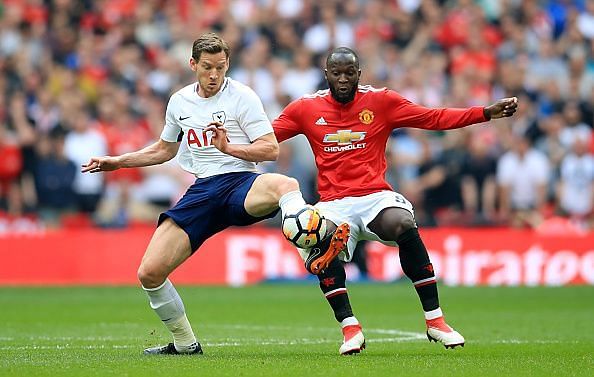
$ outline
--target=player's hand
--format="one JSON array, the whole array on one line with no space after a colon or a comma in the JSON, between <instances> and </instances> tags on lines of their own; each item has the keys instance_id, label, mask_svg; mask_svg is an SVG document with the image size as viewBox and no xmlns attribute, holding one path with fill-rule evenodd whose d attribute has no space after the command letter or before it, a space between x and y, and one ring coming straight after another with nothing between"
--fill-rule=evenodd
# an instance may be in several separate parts
<instances>
[{"instance_id":1,"label":"player's hand","mask_svg":"<svg viewBox=\"0 0 594 377\"><path fill-rule=\"evenodd\" d=\"M88 163L82 165L81 172L85 173L86 172L95 173L103 171L111 171L119 169L120 167L116 157L105 156L103 157L92 157Z\"/></svg>"},{"instance_id":2,"label":"player's hand","mask_svg":"<svg viewBox=\"0 0 594 377\"><path fill-rule=\"evenodd\" d=\"M517 97L511 97L498 100L495 104L484 108L485 116L489 119L495 119L505 117L510 117L517 111L518 101Z\"/></svg>"},{"instance_id":3,"label":"player's hand","mask_svg":"<svg viewBox=\"0 0 594 377\"><path fill-rule=\"evenodd\" d=\"M219 122L210 122L205 129L205 131L211 131L212 133L211 144L215 146L219 150L224 153L227 153L229 141L227 137L227 131L223 124Z\"/></svg>"}]
</instances>

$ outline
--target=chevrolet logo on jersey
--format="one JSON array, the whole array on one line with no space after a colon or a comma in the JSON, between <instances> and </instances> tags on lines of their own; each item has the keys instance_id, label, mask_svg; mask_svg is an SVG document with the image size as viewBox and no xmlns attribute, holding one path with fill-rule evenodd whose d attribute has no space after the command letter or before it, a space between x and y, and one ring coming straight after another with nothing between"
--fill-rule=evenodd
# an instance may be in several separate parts
<instances>
[{"instance_id":1,"label":"chevrolet logo on jersey","mask_svg":"<svg viewBox=\"0 0 594 377\"><path fill-rule=\"evenodd\" d=\"M366 132L353 132L350 130L340 130L333 134L326 134L323 141L326 143L336 143L339 145L348 145L354 142L360 141L364 139Z\"/></svg>"},{"instance_id":2,"label":"chevrolet logo on jersey","mask_svg":"<svg viewBox=\"0 0 594 377\"><path fill-rule=\"evenodd\" d=\"M356 149L363 149L366 147L366 143L362 143L352 144L362 140L365 138L366 132L354 132L350 130L340 130L333 134L326 134L323 141L326 143L335 143L338 145L324 147L324 152L339 152L348 151Z\"/></svg>"}]
</instances>

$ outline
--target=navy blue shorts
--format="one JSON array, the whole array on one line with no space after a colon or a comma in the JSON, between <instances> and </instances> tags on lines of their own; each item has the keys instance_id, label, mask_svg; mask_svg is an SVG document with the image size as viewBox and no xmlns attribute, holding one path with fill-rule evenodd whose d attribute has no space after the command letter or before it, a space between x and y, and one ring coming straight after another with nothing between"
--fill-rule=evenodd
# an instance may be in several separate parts
<instances>
[{"instance_id":1,"label":"navy blue shorts","mask_svg":"<svg viewBox=\"0 0 594 377\"><path fill-rule=\"evenodd\" d=\"M244 207L244 202L248 192L259 174L250 172L233 172L205 178L198 178L193 185L189 187L183 197L177 202L175 206L160 215L158 222L159 226L166 218L170 218L188 234L193 252L199 248L206 239L230 226L247 226L258 222L264 219L274 217L278 211L278 209L263 217L254 217L247 213Z\"/></svg>"}]
</instances>

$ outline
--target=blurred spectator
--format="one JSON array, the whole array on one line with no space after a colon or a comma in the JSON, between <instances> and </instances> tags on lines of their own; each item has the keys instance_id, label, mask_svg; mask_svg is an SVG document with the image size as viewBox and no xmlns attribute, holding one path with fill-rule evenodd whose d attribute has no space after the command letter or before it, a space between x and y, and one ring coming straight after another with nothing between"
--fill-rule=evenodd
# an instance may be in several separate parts
<instances>
[{"instance_id":1,"label":"blurred spectator","mask_svg":"<svg viewBox=\"0 0 594 377\"><path fill-rule=\"evenodd\" d=\"M19 146L15 137L10 135L2 123L0 123L0 209L4 210L13 215L18 215L22 214L22 201L20 197L20 189L18 185L18 179L22 171L23 165L23 160Z\"/></svg>"},{"instance_id":2,"label":"blurred spectator","mask_svg":"<svg viewBox=\"0 0 594 377\"><path fill-rule=\"evenodd\" d=\"M537 227L542 220L543 212L547 197L547 188L549 177L549 164L545 155L533 148L529 139L524 135L514 135L512 149L504 154L498 162L497 171L497 181L500 192L500 214L503 220L508 220L514 227Z\"/></svg>"},{"instance_id":3,"label":"blurred spectator","mask_svg":"<svg viewBox=\"0 0 594 377\"><path fill-rule=\"evenodd\" d=\"M335 47L342 46L353 46L355 40L353 26L341 19L337 12L337 3L334 1L325 1L319 3L319 22L307 29L303 37L303 42L307 48L317 54L321 54Z\"/></svg>"},{"instance_id":4,"label":"blurred spectator","mask_svg":"<svg viewBox=\"0 0 594 377\"><path fill-rule=\"evenodd\" d=\"M464 131L448 131L443 138L444 149L437 155L423 163L419 168L419 176L416 184L422 193L422 203L425 217L419 220L426 226L449 225L461 224L462 218L462 200L461 193L462 165L465 158L464 139Z\"/></svg>"},{"instance_id":5,"label":"blurred spectator","mask_svg":"<svg viewBox=\"0 0 594 377\"><path fill-rule=\"evenodd\" d=\"M494 133L480 129L471 134L467 152L461 168L461 191L466 220L474 224L479 224L483 225L496 222L496 193L497 189L496 178L497 161L493 154Z\"/></svg>"},{"instance_id":6,"label":"blurred spectator","mask_svg":"<svg viewBox=\"0 0 594 377\"><path fill-rule=\"evenodd\" d=\"M594 155L589 150L592 136L588 134L582 134L574 139L571 152L564 158L561 164L561 171L558 192L558 203L563 215L569 216L570 218L579 222L585 227L590 228L594 225L593 221L594 211Z\"/></svg>"},{"instance_id":7,"label":"blurred spectator","mask_svg":"<svg viewBox=\"0 0 594 377\"><path fill-rule=\"evenodd\" d=\"M193 78L187 68L192 41L202 32L212 29L221 33L239 58L233 60L230 76L251 86L262 99L268 116L275 117L290 100L322 88L323 61L328 50L339 45L354 47L360 54L362 65L362 83L394 88L412 101L430 107L483 105L494 98L516 95L520 98L518 113L508 122L499 122L487 136L470 134L466 158L427 162L429 158L452 152L440 134L415 130L395 131L388 147L388 176L394 187L415 202L420 216L423 212L418 170L423 163L434 178L441 169L462 178L462 198L450 198L439 190L435 200L462 201L471 218L489 217L492 210L492 160L502 158L512 147L512 134L524 134L550 161L548 196L562 179L562 165L575 142L594 128L594 0L536 1L351 0L314 2L309 0L151 1L125 0L89 1L54 0L2 1L0 23L0 123L4 129L0 146L20 149L22 164L17 178L11 178L11 195L3 188L3 209L18 214L30 212L47 199L37 197L34 174L45 155L36 156L37 143L47 144L47 136L55 129L67 130L65 151L78 165L86 153L99 148L102 133L109 153L139 147L160 135L164 117L162 109L169 94ZM119 174L94 175L84 184L77 173L73 187L80 200L78 208L92 213L98 195L105 218L136 220L176 197L179 180L188 179L181 170L165 166L139 172L133 169ZM307 187L315 169L309 150L297 141L289 165L307 167L296 173ZM438 186L452 180L446 173ZM474 138L487 139L489 145L482 145ZM107 180L107 190L101 190L103 178ZM506 203L497 193L495 202Z\"/></svg>"},{"instance_id":8,"label":"blurred spectator","mask_svg":"<svg viewBox=\"0 0 594 377\"><path fill-rule=\"evenodd\" d=\"M276 92L274 79L271 73L265 66L265 62L268 58L269 54L269 44L267 40L262 37L256 41L247 49L241 52L240 59L241 64L230 72L229 76L245 84L254 90L262 100L265 108L275 102L276 98L275 94Z\"/></svg>"},{"instance_id":9,"label":"blurred spectator","mask_svg":"<svg viewBox=\"0 0 594 377\"><path fill-rule=\"evenodd\" d=\"M578 102L573 101L567 101L563 107L563 116L566 126L561 132L560 137L561 141L566 148L571 147L576 139L580 137L589 137L592 132L592 128L587 124L583 122L583 116Z\"/></svg>"},{"instance_id":10,"label":"blurred spectator","mask_svg":"<svg viewBox=\"0 0 594 377\"><path fill-rule=\"evenodd\" d=\"M569 77L568 66L555 51L555 46L553 41L548 39L541 39L539 42L539 50L538 55L531 58L527 68L525 83L525 87L531 91L543 90L548 82L554 82L562 94L567 94L568 90Z\"/></svg>"},{"instance_id":11,"label":"blurred spectator","mask_svg":"<svg viewBox=\"0 0 594 377\"><path fill-rule=\"evenodd\" d=\"M405 195L410 200L418 201L420 194L417 184L420 166L429 158L429 149L427 137L427 133L417 129L406 128L397 130L392 135L388 148L389 157L388 162L390 166L388 173L391 177L391 183L395 189Z\"/></svg>"},{"instance_id":12,"label":"blurred spectator","mask_svg":"<svg viewBox=\"0 0 594 377\"><path fill-rule=\"evenodd\" d=\"M103 155L107 155L107 148L105 138L100 132L92 128L92 123L87 113L81 111L70 115L66 120L70 130L70 132L66 135L64 148L66 157L75 163L78 168L76 174L73 186L73 190L76 198L76 206L78 211L91 214L95 212L102 195L104 186L104 177L100 174L81 174L80 167L87 163L92 156Z\"/></svg>"},{"instance_id":13,"label":"blurred spectator","mask_svg":"<svg viewBox=\"0 0 594 377\"><path fill-rule=\"evenodd\" d=\"M518 109L514 117L510 119L512 132L516 134L524 134L533 142L537 141L546 131L540 128L538 120L537 111L529 96L522 92L518 97L518 101L522 104Z\"/></svg>"},{"instance_id":14,"label":"blurred spectator","mask_svg":"<svg viewBox=\"0 0 594 377\"><path fill-rule=\"evenodd\" d=\"M127 225L131 219L136 218L134 209L140 204L136 196L137 190L143 179L143 174L140 169L122 169L106 174L107 183L105 195L99 209L99 222L105 225L118 227ZM119 155L141 149L149 143L150 139L149 132L144 128L139 120L132 117L125 109L120 107L124 104L116 104L117 114L113 119L113 123L102 129L106 136L108 155ZM144 215L137 216L146 219ZM125 97L125 93L119 92Z\"/></svg>"},{"instance_id":15,"label":"blurred spectator","mask_svg":"<svg viewBox=\"0 0 594 377\"><path fill-rule=\"evenodd\" d=\"M35 102L29 106L28 115L30 119L34 122L36 130L37 131L44 134L48 134L51 130L59 124L61 117L58 107L51 95L51 93L41 88L36 94L36 102Z\"/></svg>"},{"instance_id":16,"label":"blurred spectator","mask_svg":"<svg viewBox=\"0 0 594 377\"><path fill-rule=\"evenodd\" d=\"M315 92L318 86L318 83L323 79L322 72L319 68L312 66L313 58L311 53L306 49L297 49L294 58L294 64L285 74L280 84L285 93L289 96L291 101L296 99L306 94Z\"/></svg>"},{"instance_id":17,"label":"blurred spectator","mask_svg":"<svg viewBox=\"0 0 594 377\"><path fill-rule=\"evenodd\" d=\"M586 0L586 9L578 16L577 21L577 26L579 30L586 38L590 39L594 39L594 0Z\"/></svg>"},{"instance_id":18,"label":"blurred spectator","mask_svg":"<svg viewBox=\"0 0 594 377\"><path fill-rule=\"evenodd\" d=\"M567 142L564 142L562 137L564 130L567 129L566 124L562 115L558 113L555 113L550 116L540 120L540 128L544 133L536 142L534 145L535 149L543 153L548 159L550 170L550 179L547 188L547 196L551 196L551 194L554 190L554 182L558 180L561 161L569 150Z\"/></svg>"},{"instance_id":19,"label":"blurred spectator","mask_svg":"<svg viewBox=\"0 0 594 377\"><path fill-rule=\"evenodd\" d=\"M10 99L7 108L8 124L14 131L12 142L19 144L22 161L22 167L17 179L12 186L11 206L13 214L21 214L35 208L37 204L37 198L35 190L34 176L37 157L34 148L38 138L38 134L27 117L26 112L26 98L23 92L15 92Z\"/></svg>"},{"instance_id":20,"label":"blurred spectator","mask_svg":"<svg viewBox=\"0 0 594 377\"><path fill-rule=\"evenodd\" d=\"M64 155L64 131L59 128L54 128L49 135L41 137L37 145L37 152L39 156L35 171L35 179L38 201L38 211L41 218L47 223L55 226L59 225L61 216L70 211L73 211L76 203L73 188L73 184L78 167Z\"/></svg>"}]
</instances>

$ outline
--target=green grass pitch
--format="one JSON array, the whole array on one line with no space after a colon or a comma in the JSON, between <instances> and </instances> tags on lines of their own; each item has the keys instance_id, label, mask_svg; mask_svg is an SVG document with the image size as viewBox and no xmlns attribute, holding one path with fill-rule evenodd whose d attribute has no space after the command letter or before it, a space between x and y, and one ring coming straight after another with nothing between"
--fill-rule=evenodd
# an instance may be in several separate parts
<instances>
[{"instance_id":1,"label":"green grass pitch","mask_svg":"<svg viewBox=\"0 0 594 377\"><path fill-rule=\"evenodd\" d=\"M413 289L407 284L352 284L349 289L355 313L364 326L368 348L360 355L341 357L337 354L342 336L325 301L312 280L305 284L267 284L243 288L211 287L179 287L188 314L205 352L203 356L142 356L143 347L170 341L164 327L149 308L145 294L137 287L0 288L0 376L313 376L594 376L594 287L541 288L441 288L441 302L450 323L467 338L466 348L451 350L427 341L420 307Z\"/></svg>"}]
</instances>

